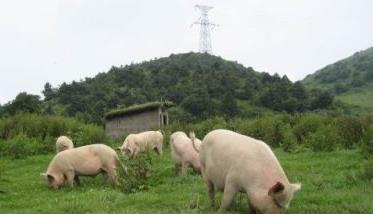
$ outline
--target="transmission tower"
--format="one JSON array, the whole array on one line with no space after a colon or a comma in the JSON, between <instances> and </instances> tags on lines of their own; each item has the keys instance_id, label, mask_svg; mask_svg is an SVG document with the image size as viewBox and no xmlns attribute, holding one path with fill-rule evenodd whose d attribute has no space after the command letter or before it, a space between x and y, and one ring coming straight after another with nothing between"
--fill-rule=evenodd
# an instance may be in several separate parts
<instances>
[{"instance_id":1,"label":"transmission tower","mask_svg":"<svg viewBox=\"0 0 373 214\"><path fill-rule=\"evenodd\" d=\"M198 21L194 22L194 24L199 25L200 25L200 30L199 47L199 51L203 53L212 53L211 36L211 30L217 25L215 24L210 22L208 17L208 13L213 7L205 5L195 5L195 8L199 9L201 13L201 15Z\"/></svg>"}]
</instances>

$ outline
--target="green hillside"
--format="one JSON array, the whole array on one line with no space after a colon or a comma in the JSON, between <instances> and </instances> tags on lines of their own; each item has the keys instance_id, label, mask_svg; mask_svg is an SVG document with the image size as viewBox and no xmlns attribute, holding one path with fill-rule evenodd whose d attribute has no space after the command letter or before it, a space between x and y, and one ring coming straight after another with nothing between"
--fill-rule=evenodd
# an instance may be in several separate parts
<instances>
[{"instance_id":1,"label":"green hillside","mask_svg":"<svg viewBox=\"0 0 373 214\"><path fill-rule=\"evenodd\" d=\"M307 88L318 88L327 89L336 95L336 99L359 108L359 111L373 111L373 47L366 50L358 52L347 58L339 61L333 64L329 65L313 74L309 75L302 81Z\"/></svg>"},{"instance_id":2,"label":"green hillside","mask_svg":"<svg viewBox=\"0 0 373 214\"><path fill-rule=\"evenodd\" d=\"M45 99L38 104L37 97L29 97L25 94L20 94L13 102L6 105L0 112L14 114L17 110L29 112L36 112L74 117L90 122L100 123L106 112L138 104L163 100L172 101L176 107L172 109L173 118L185 121L200 120L215 116L231 117L257 115L262 111L299 112L329 107L332 103L333 99L329 94L319 90L308 92L300 82L293 83L285 76L273 75L263 72L254 71L251 67L246 67L236 62L228 61L214 55L195 53L186 53L184 54L173 54L169 56L140 63L123 66L113 66L108 72L99 74L92 78L87 78L78 82L63 83L58 87L53 87L46 82L43 92ZM35 103L34 108L24 108L32 105L23 105L31 102ZM36 107L40 104L42 109Z\"/></svg>"}]
</instances>

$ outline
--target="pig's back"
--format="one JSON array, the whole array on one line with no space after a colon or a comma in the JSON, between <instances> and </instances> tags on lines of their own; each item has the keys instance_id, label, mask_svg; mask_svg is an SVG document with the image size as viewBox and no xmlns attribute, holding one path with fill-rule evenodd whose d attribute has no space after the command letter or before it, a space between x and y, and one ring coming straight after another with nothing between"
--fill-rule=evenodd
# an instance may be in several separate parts
<instances>
[{"instance_id":1,"label":"pig's back","mask_svg":"<svg viewBox=\"0 0 373 214\"><path fill-rule=\"evenodd\" d=\"M259 140L227 130L220 129L212 131L205 136L202 143L200 153L201 162L206 174L218 187L223 188L225 183L225 179L229 173L237 173L237 177L243 174L253 175L254 174L260 176L264 174L263 168L275 169L276 173L282 175L282 168L279 169L279 164L273 153L265 143ZM261 165L265 163L265 167Z\"/></svg>"}]
</instances>

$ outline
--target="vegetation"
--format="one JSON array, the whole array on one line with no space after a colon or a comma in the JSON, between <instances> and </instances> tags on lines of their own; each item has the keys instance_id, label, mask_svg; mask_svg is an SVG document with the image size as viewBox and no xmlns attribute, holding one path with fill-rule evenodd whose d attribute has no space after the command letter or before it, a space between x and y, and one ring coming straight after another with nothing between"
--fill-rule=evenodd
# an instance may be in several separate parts
<instances>
[{"instance_id":1,"label":"vegetation","mask_svg":"<svg viewBox=\"0 0 373 214\"><path fill-rule=\"evenodd\" d=\"M105 118L108 119L118 116L134 113L139 112L150 109L156 109L159 107L169 107L173 106L173 103L168 101L164 101L166 102L152 102L136 105L134 105L124 109L119 109L111 111L105 114Z\"/></svg>"},{"instance_id":2,"label":"vegetation","mask_svg":"<svg viewBox=\"0 0 373 214\"><path fill-rule=\"evenodd\" d=\"M362 108L362 110L369 111L373 110L373 95L372 91L373 85L373 47L356 53L352 56L327 66L313 74L307 76L302 82L309 88L321 88L326 89L331 93L335 94L337 99L351 105L356 105Z\"/></svg>"},{"instance_id":3,"label":"vegetation","mask_svg":"<svg viewBox=\"0 0 373 214\"><path fill-rule=\"evenodd\" d=\"M310 149L314 151L331 151L339 149L351 149L358 148L363 141L373 140L372 130L369 128L373 123L373 118L369 116L353 117L355 116L343 116L312 114L296 114L294 115L282 113L284 114L271 114L255 118L244 119L238 118L227 120L222 117L217 117L211 118L199 123L188 124L180 123L174 123L169 128L169 133L180 130L192 130L196 132L197 137L203 138L210 130L221 128L226 128L264 141L274 147L281 147L289 152Z\"/></svg>"},{"instance_id":4,"label":"vegetation","mask_svg":"<svg viewBox=\"0 0 373 214\"><path fill-rule=\"evenodd\" d=\"M171 106L172 124L166 131L165 145L171 132L182 130L194 131L200 139L213 129L226 128L264 141L274 148L291 181L302 181L303 189L296 196L289 213L372 213L373 207L370 200L373 190L373 115L352 116L345 114L355 110L356 104L368 110L373 108L371 93L366 91L373 88L373 47L329 66L308 77L302 82L291 83L287 77L256 72L251 68L212 55L192 53L174 55L141 63L111 68L108 72L78 82L64 83L57 88L46 82L43 90L44 98L22 92L12 101L0 107L0 207L4 213L43 212L82 212L167 213L215 213L208 205L204 186L201 177L194 175L179 177L175 176L168 146L164 146L167 155L161 157L145 154L134 160L120 158L127 170L121 172L120 186L116 189L102 184L101 179L83 178L81 187L73 189L67 188L57 191L48 189L39 176L39 172L44 172L54 153L56 136L65 135L70 136L76 146L97 143L109 144L114 147L116 143L107 137L102 127L103 119L134 112L162 105ZM248 209L245 197L241 194L230 213L238 213ZM157 100L169 100L173 103L155 102ZM365 99L356 103L357 97Z\"/></svg>"},{"instance_id":5,"label":"vegetation","mask_svg":"<svg viewBox=\"0 0 373 214\"><path fill-rule=\"evenodd\" d=\"M0 157L6 156L10 156L14 158L22 158L26 156L40 154L46 154L55 151L55 146L56 138L61 135L66 135L72 138L75 145L78 146L97 143L104 143L109 144L110 142L103 129L97 126L83 123L75 119L58 116L44 116L33 114L21 113L8 117L0 118Z\"/></svg>"},{"instance_id":6,"label":"vegetation","mask_svg":"<svg viewBox=\"0 0 373 214\"><path fill-rule=\"evenodd\" d=\"M118 172L120 176L119 183L119 189L125 193L135 193L141 191L148 190L149 187L147 183L149 176L150 176L153 163L153 159L149 151L145 153L141 153L135 158L131 159L127 157L119 156L122 164L125 166L124 169L119 169Z\"/></svg>"},{"instance_id":7,"label":"vegetation","mask_svg":"<svg viewBox=\"0 0 373 214\"><path fill-rule=\"evenodd\" d=\"M63 213L67 212L82 213L95 213L99 212L108 213L217 213L209 205L205 186L201 176L191 175L184 177L175 176L169 151L167 147L164 157L159 157L154 154L151 173L147 182L149 189L125 195L120 189L115 189L103 183L100 175L95 178L81 178L81 186L72 189L68 187L58 190L48 189L39 173L45 171L53 155L40 155L18 160L2 159L0 161L4 171L3 176L10 181L2 187L6 194L0 194L0 206L3 213ZM290 206L289 213L372 213L373 207L371 200L373 189L372 181L360 179L362 167L362 158L355 150L329 152L325 153L303 152L292 154L286 153L280 150L275 150L277 155L290 180L302 182L302 190L296 194ZM235 203L229 213L243 213L247 211L247 202L245 194L241 194L236 197ZM222 195L218 193L216 202L220 203Z\"/></svg>"},{"instance_id":8,"label":"vegetation","mask_svg":"<svg viewBox=\"0 0 373 214\"><path fill-rule=\"evenodd\" d=\"M333 98L329 93L319 90L307 91L300 82L293 83L285 76L281 77L276 74L272 76L267 73L259 73L249 67L247 68L235 62L227 61L219 57L206 54L193 53L175 55L146 62L111 68L107 73L102 73L93 78L88 78L79 82L74 81L70 84L63 83L58 87L52 87L50 83L45 84L43 92L44 98L38 109L32 111L38 113L75 117L81 120L101 124L105 112L125 108L133 105L162 100L170 100L176 104L179 118L190 121L201 120L214 116L232 117L241 115L240 103L253 108L260 107L282 112L303 112L309 110L330 108ZM4 114L12 115L19 111L18 100L22 98L17 96L16 100L4 105ZM19 110L23 112L24 106Z\"/></svg>"}]
</instances>

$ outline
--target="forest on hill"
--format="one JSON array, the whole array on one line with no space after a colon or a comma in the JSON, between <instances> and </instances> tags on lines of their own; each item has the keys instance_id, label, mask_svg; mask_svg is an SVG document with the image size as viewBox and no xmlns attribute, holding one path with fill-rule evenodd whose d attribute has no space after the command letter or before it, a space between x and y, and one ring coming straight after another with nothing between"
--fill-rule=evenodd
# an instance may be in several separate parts
<instances>
[{"instance_id":1,"label":"forest on hill","mask_svg":"<svg viewBox=\"0 0 373 214\"><path fill-rule=\"evenodd\" d=\"M333 102L333 97L329 92L317 89L307 90L301 82L292 82L285 76L273 75L263 72L254 71L251 67L245 67L240 64L207 54L192 53L174 54L169 56L140 63L123 66L114 66L106 73L101 73L92 78L88 78L70 83L62 83L59 87L54 87L50 84L46 83L43 90L44 100L37 96L25 93L21 93L12 101L0 107L0 115L13 115L19 112L39 113L74 117L89 122L101 123L104 113L112 110L152 101L167 100L174 102L177 107L172 110L176 119L185 121L205 119L214 116L220 116L227 117L256 115L260 111L275 111L293 113L329 108Z\"/></svg>"},{"instance_id":2,"label":"forest on hill","mask_svg":"<svg viewBox=\"0 0 373 214\"><path fill-rule=\"evenodd\" d=\"M339 61L333 64L331 64L308 76L301 82L308 88L323 88L336 96L336 99L352 106L359 112L371 112L373 109L373 46L371 48L358 52L347 58Z\"/></svg>"},{"instance_id":3,"label":"forest on hill","mask_svg":"<svg viewBox=\"0 0 373 214\"><path fill-rule=\"evenodd\" d=\"M307 76L303 81L304 85L310 86L326 88L334 89L334 92L338 94L343 93L357 87L361 87L365 85L373 82L373 47L366 50L358 52L347 58L339 61L335 63L331 64L312 74Z\"/></svg>"}]
</instances>

